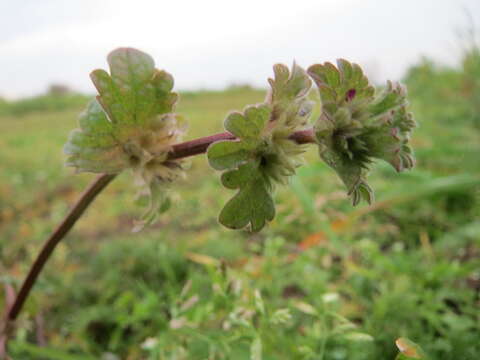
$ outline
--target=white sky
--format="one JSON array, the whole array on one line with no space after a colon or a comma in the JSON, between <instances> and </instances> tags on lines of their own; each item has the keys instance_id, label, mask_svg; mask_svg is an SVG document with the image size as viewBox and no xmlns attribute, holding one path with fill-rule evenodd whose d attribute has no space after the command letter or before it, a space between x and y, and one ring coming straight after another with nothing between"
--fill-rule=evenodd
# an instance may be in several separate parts
<instances>
[{"instance_id":1,"label":"white sky","mask_svg":"<svg viewBox=\"0 0 480 360\"><path fill-rule=\"evenodd\" d=\"M93 93L94 89L88 77L90 71L99 67L106 68L105 57L109 51L119 46L136 47L151 54L159 67L175 75L177 89L222 88L233 83L248 83L265 88L273 64L279 62L290 64L294 60L306 67L314 63L334 60L341 57L360 63L379 81L389 78L395 80L400 78L407 67L425 55L446 63L454 63L458 58L462 48L459 42L458 30L467 30L470 25L467 11L480 28L480 0L295 0L289 1L271 0L196 0L192 1L174 0L124 0L0 0L0 96L15 97L37 94L44 91L50 83L66 84L77 90Z\"/></svg>"}]
</instances>

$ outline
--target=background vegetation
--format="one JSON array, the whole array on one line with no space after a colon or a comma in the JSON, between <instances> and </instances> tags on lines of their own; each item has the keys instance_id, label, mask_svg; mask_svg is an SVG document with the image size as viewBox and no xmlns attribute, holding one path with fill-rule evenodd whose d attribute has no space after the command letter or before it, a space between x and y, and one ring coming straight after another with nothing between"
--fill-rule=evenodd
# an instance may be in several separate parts
<instances>
[{"instance_id":1,"label":"background vegetation","mask_svg":"<svg viewBox=\"0 0 480 360\"><path fill-rule=\"evenodd\" d=\"M409 89L412 109L419 124L413 138L418 164L414 171L398 175L385 165L378 165L371 179L378 198L374 205L352 208L338 179L318 158L313 149L305 155L309 160L287 188L278 188L278 214L273 224L259 234L230 231L217 224L216 215L230 194L219 185L218 175L208 168L205 156L193 159L189 177L176 188L174 205L157 224L138 234L131 234L132 221L141 211L133 205L133 191L129 174L122 175L100 197L58 249L42 275L20 319L16 338L11 344L13 359L319 359L330 360L393 359L397 351L393 340L405 335L421 345L431 359L478 359L480 355L480 55L476 47L466 51L460 68L444 68L427 59L410 69L404 80ZM75 175L63 166L62 147L86 99L84 95L50 93L44 96L13 102L0 101L0 282L18 287L46 237L93 176L87 174ZM220 131L226 112L263 100L264 91L241 87L219 92L182 93L178 111L190 122L190 139Z\"/></svg>"}]
</instances>

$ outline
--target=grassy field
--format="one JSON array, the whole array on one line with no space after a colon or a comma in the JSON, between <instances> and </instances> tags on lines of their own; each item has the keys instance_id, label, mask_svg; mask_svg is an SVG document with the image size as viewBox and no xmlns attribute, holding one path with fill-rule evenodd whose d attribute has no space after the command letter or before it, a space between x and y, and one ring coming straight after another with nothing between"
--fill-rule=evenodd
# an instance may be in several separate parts
<instances>
[{"instance_id":1,"label":"grassy field","mask_svg":"<svg viewBox=\"0 0 480 360\"><path fill-rule=\"evenodd\" d=\"M217 223L216 216L231 193L220 186L218 175L208 168L205 156L192 159L189 176L174 189L173 206L155 225L138 234L131 234L132 222L142 211L134 205L134 192L130 174L122 174L97 200L57 250L40 279L18 323L15 339L11 344L12 359L264 359L393 360L396 354L395 339L405 335L421 345L431 359L455 360L480 358L480 55L474 50L466 54L462 68L442 69L427 61L412 67L406 77L414 114L419 124L413 138L418 164L412 172L397 174L384 164L377 164L370 180L378 198L375 205L352 208L335 173L318 160L314 147L305 156L308 161L288 187L277 188L278 212L275 220L259 234L226 230ZM61 149L81 110L75 106L58 111L42 110L3 112L0 124L0 280L18 287L43 242L94 175L76 174L64 167ZM264 91L238 87L221 92L182 93L178 110L190 123L189 139L222 131L222 120L228 112L263 100Z\"/></svg>"}]
</instances>

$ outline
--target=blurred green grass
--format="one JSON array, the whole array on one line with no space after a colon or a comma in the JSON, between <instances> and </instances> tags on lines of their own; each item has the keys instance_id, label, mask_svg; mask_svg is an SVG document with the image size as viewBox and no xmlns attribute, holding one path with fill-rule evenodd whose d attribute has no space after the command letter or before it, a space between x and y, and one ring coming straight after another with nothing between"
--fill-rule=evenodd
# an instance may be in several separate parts
<instances>
[{"instance_id":1,"label":"blurred green grass","mask_svg":"<svg viewBox=\"0 0 480 360\"><path fill-rule=\"evenodd\" d=\"M131 234L132 222L142 211L134 206L130 174L122 174L98 199L57 250L40 279L20 319L12 348L14 359L248 359L252 346L261 342L264 359L393 359L396 353L394 339L405 335L421 345L433 359L477 359L480 355L480 316L478 311L480 284L480 127L479 123L480 57L476 48L465 53L462 68L442 68L427 60L411 68L405 79L410 91L411 107L419 124L413 138L418 164L413 172L398 174L384 164L377 164L371 180L377 199L375 205L352 208L336 175L317 159L314 147L304 155L308 161L288 187L277 189L277 218L260 234L225 230L215 219L231 192L219 186L219 176L209 169L204 156L193 158L188 178L175 186L174 205L157 224L139 234ZM44 240L93 177L64 168L61 149L82 108L74 105L57 112L43 106L0 117L0 275L1 282L18 287ZM183 94L177 110L191 124L187 140L221 131L225 114L263 100L265 91L241 87L218 92L194 92Z\"/></svg>"}]
</instances>

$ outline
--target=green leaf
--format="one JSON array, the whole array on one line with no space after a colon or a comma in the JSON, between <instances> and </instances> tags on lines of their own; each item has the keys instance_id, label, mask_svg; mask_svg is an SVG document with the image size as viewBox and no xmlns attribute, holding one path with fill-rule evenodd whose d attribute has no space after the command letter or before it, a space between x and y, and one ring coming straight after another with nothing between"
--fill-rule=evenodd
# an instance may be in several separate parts
<instances>
[{"instance_id":1,"label":"green leaf","mask_svg":"<svg viewBox=\"0 0 480 360\"><path fill-rule=\"evenodd\" d=\"M264 104L257 106L250 106L245 109L244 114L237 112L231 113L225 120L224 125L226 130L243 140L258 140L261 136L269 119L270 113L271 111L268 105Z\"/></svg>"},{"instance_id":2,"label":"green leaf","mask_svg":"<svg viewBox=\"0 0 480 360\"><path fill-rule=\"evenodd\" d=\"M352 199L352 204L355 206L363 199L370 204L374 201L374 193L366 181L365 176L365 170L363 166L363 162L348 156L340 151L336 151L326 146L325 148L320 154L321 158L331 167L335 170L342 181L346 186L348 191L348 195L350 195Z\"/></svg>"},{"instance_id":3,"label":"green leaf","mask_svg":"<svg viewBox=\"0 0 480 360\"><path fill-rule=\"evenodd\" d=\"M370 152L370 156L384 160L391 164L399 172L405 169L409 169L413 167L415 163L413 155L413 151L409 144L411 131L417 126L411 113L407 112L406 89L399 84L395 84L388 82L386 88L376 99L369 108L372 114L372 121L366 127L364 134L362 134L363 139Z\"/></svg>"},{"instance_id":4,"label":"green leaf","mask_svg":"<svg viewBox=\"0 0 480 360\"><path fill-rule=\"evenodd\" d=\"M284 64L276 64L274 67L274 79L268 79L271 86L271 90L266 100L272 105L272 110L271 121L276 123L272 129L273 133L280 133L284 136L288 136L293 132L298 130L307 125L312 108L312 102L308 101L307 96L312 84L311 80L303 68L294 63L291 72Z\"/></svg>"},{"instance_id":5,"label":"green leaf","mask_svg":"<svg viewBox=\"0 0 480 360\"><path fill-rule=\"evenodd\" d=\"M312 65L308 70L308 74L314 79L319 89L322 102L322 111L333 117L336 111L342 106L348 106L351 108L359 107L363 103L373 100L375 89L369 83L367 78L361 69L357 64L352 64L342 58L337 61L337 67L330 63Z\"/></svg>"},{"instance_id":6,"label":"green leaf","mask_svg":"<svg viewBox=\"0 0 480 360\"><path fill-rule=\"evenodd\" d=\"M220 223L229 228L236 229L240 229L249 225L252 231L256 232L262 229L267 221L273 220L275 213L274 205L271 193L272 191L272 186L260 169L260 161L251 161L242 165L238 169L229 171L222 175L222 182L225 187L232 189L239 189L238 193L230 200L227 203L221 212L219 218Z\"/></svg>"},{"instance_id":7,"label":"green leaf","mask_svg":"<svg viewBox=\"0 0 480 360\"><path fill-rule=\"evenodd\" d=\"M237 141L220 141L211 145L208 149L207 154L209 163L214 169L218 170L222 170L234 168L241 164L249 159L251 153L251 149L243 142Z\"/></svg>"},{"instance_id":8,"label":"green leaf","mask_svg":"<svg viewBox=\"0 0 480 360\"><path fill-rule=\"evenodd\" d=\"M129 166L129 155L123 151L122 147L113 134L113 125L107 118L101 107L96 100L92 100L88 105L86 110L80 116L79 121L80 129L76 129L72 131L64 148L64 152L68 155L65 165L76 167L78 171L83 171L99 173L103 172L108 173L118 173Z\"/></svg>"},{"instance_id":9,"label":"green leaf","mask_svg":"<svg viewBox=\"0 0 480 360\"><path fill-rule=\"evenodd\" d=\"M408 143L411 131L416 125L411 114L407 112L406 90L400 85L389 82L384 90L376 93L359 66L340 58L337 62L337 67L330 63L313 65L307 70L319 88L322 104L322 112L315 125L320 157L335 170L347 188L354 205L358 204L362 198L370 204L373 200L373 192L366 181L374 157L389 162L398 172L414 166L413 152Z\"/></svg>"},{"instance_id":10,"label":"green leaf","mask_svg":"<svg viewBox=\"0 0 480 360\"><path fill-rule=\"evenodd\" d=\"M244 114L237 112L231 113L225 120L225 128L230 132L239 138L239 140L227 141L220 141L212 144L207 150L207 154L210 165L217 170L233 169L250 158L261 141L262 135L268 121L270 114L270 108L265 104L257 106L250 106L245 109Z\"/></svg>"},{"instance_id":11,"label":"green leaf","mask_svg":"<svg viewBox=\"0 0 480 360\"><path fill-rule=\"evenodd\" d=\"M154 61L149 55L135 49L127 48L120 48L111 52L107 59L110 69L110 76L105 70L96 70L91 73L91 78L100 95L99 100L113 123L118 123L127 125L145 125L156 113L170 111L171 109L161 109L161 104L155 102L158 96L165 97L165 89L173 85L172 79L161 75L155 68Z\"/></svg>"},{"instance_id":12,"label":"green leaf","mask_svg":"<svg viewBox=\"0 0 480 360\"><path fill-rule=\"evenodd\" d=\"M209 146L207 153L209 163L215 170L229 170L222 175L222 184L229 189L239 189L238 193L226 204L219 216L220 223L227 227L234 229L240 229L250 225L251 231L259 231L269 221L273 219L275 211L271 193L272 187L264 167L260 166L264 157L262 152L266 145L263 135L270 117L271 109L266 103L256 106L250 106L246 108L243 114L236 112L230 114L225 121L225 128L238 137L238 140L216 142Z\"/></svg>"},{"instance_id":13,"label":"green leaf","mask_svg":"<svg viewBox=\"0 0 480 360\"><path fill-rule=\"evenodd\" d=\"M130 48L120 48L111 52L107 58L110 69L110 76L105 70L94 70L90 76L100 95L97 97L112 123L128 127L132 126L143 127L148 126L154 120L156 115L171 112L178 96L174 93L170 93L173 87L173 78L166 72L155 69L154 61L149 55L138 50ZM125 135L122 127L118 125L116 135Z\"/></svg>"}]
</instances>

